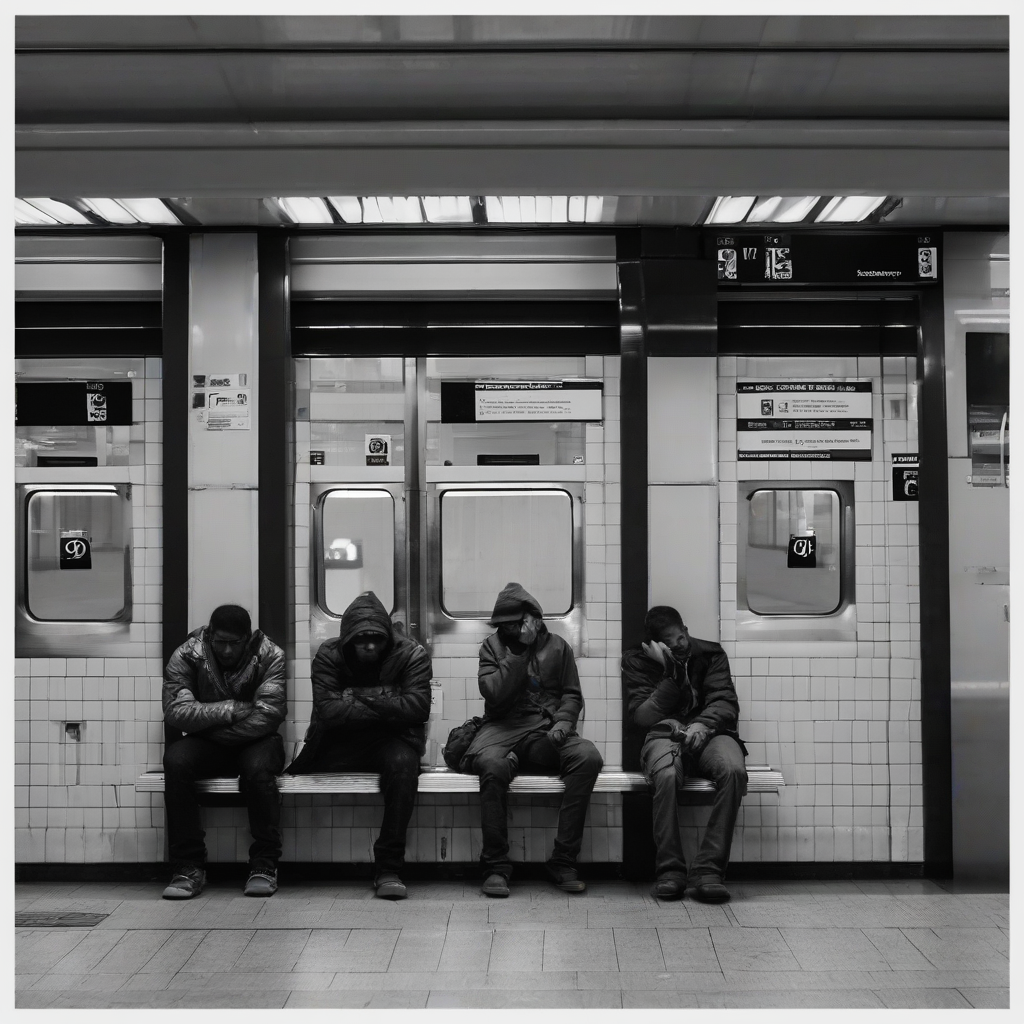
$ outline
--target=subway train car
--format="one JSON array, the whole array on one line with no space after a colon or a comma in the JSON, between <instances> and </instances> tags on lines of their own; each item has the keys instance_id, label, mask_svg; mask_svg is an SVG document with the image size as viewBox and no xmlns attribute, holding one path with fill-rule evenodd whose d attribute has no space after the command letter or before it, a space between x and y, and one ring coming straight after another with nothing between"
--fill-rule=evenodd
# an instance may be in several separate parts
<instances>
[{"instance_id":1,"label":"subway train car","mask_svg":"<svg viewBox=\"0 0 1024 1024\"><path fill-rule=\"evenodd\" d=\"M18 18L14 564L16 865L21 878L159 877L167 860L161 766L165 739L160 697L165 660L220 603L240 603L287 654L286 753L299 750L313 709L309 665L353 598L369 590L432 656L431 713L406 858L422 878L472 875L480 854L479 801L473 782L446 769L440 753L450 729L482 711L476 660L497 591L516 579L540 600L548 627L572 646L586 703L578 731L597 745L606 764L590 806L581 858L584 875L640 879L652 874L651 806L626 712L619 663L653 604L675 605L695 636L722 643L732 663L751 782L733 837L731 877L1009 877L1009 284L1007 19L592 18L526 28L497 19L336 19ZM369 877L382 800L371 777L283 779L283 877ZM518 778L509 804L512 857L527 873L549 856L560 800L557 779ZM227 871L246 862L249 828L235 779L205 784L209 859ZM683 846L694 850L707 820L707 783L683 793Z\"/></svg>"}]
</instances>

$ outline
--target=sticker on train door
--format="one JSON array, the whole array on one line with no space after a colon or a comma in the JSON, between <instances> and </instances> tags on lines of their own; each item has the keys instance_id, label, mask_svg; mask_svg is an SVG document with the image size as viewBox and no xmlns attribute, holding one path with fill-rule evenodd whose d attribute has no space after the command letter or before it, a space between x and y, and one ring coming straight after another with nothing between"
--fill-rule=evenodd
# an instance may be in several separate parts
<instances>
[{"instance_id":1,"label":"sticker on train door","mask_svg":"<svg viewBox=\"0 0 1024 1024\"><path fill-rule=\"evenodd\" d=\"M816 568L816 537L812 535L801 536L791 535L788 546L787 563L787 568Z\"/></svg>"},{"instance_id":2,"label":"sticker on train door","mask_svg":"<svg viewBox=\"0 0 1024 1024\"><path fill-rule=\"evenodd\" d=\"M88 539L77 534L61 534L60 549L59 569L91 569L91 546Z\"/></svg>"},{"instance_id":3,"label":"sticker on train door","mask_svg":"<svg viewBox=\"0 0 1024 1024\"><path fill-rule=\"evenodd\" d=\"M365 434L365 454L367 466L390 466L391 435L379 434Z\"/></svg>"}]
</instances>

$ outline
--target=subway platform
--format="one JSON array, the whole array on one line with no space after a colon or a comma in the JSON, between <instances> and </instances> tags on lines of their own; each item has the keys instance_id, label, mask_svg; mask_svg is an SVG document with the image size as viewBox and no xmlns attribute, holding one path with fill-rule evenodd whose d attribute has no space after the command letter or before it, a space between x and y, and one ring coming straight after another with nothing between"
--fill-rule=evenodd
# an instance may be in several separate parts
<instances>
[{"instance_id":1,"label":"subway platform","mask_svg":"<svg viewBox=\"0 0 1024 1024\"><path fill-rule=\"evenodd\" d=\"M472 881L409 882L410 898L398 904L376 900L367 882L289 883L285 869L280 890L272 899L244 898L236 883L216 882L192 902L162 901L160 884L20 883L16 886L16 1007L21 1008L670 1008L674 1007L1009 1008L1009 895L926 880L737 882L730 885L734 897L728 905L654 901L645 885L595 880L581 896L569 896L540 881L513 881L509 900L489 900Z\"/></svg>"}]
</instances>

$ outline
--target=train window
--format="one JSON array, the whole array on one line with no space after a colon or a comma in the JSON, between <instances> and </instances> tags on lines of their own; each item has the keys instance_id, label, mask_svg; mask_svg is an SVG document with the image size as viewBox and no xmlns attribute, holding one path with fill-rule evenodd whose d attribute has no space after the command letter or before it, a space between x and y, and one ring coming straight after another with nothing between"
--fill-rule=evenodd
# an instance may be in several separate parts
<instances>
[{"instance_id":1,"label":"train window","mask_svg":"<svg viewBox=\"0 0 1024 1024\"><path fill-rule=\"evenodd\" d=\"M830 615L839 608L842 596L841 551L841 512L838 492L826 489L765 488L756 490L748 497L749 504L745 558L745 579L747 608L758 615Z\"/></svg>"},{"instance_id":2,"label":"train window","mask_svg":"<svg viewBox=\"0 0 1024 1024\"><path fill-rule=\"evenodd\" d=\"M122 616L129 599L130 575L128 553L129 526L125 498L112 488L92 490L41 490L32 492L27 500L26 571L26 607L31 617L41 621L112 621Z\"/></svg>"},{"instance_id":3,"label":"train window","mask_svg":"<svg viewBox=\"0 0 1024 1024\"><path fill-rule=\"evenodd\" d=\"M573 500L565 490L516 489L470 490L450 489L441 494L441 605L449 616L463 618L489 617L497 594L509 581L518 581L538 599L546 616L566 615L573 608Z\"/></svg>"},{"instance_id":4,"label":"train window","mask_svg":"<svg viewBox=\"0 0 1024 1024\"><path fill-rule=\"evenodd\" d=\"M389 491L374 489L332 489L324 495L319 505L321 548L324 584L320 603L324 611L339 617L357 595L372 589L390 613L394 609L395 587L395 499Z\"/></svg>"}]
</instances>

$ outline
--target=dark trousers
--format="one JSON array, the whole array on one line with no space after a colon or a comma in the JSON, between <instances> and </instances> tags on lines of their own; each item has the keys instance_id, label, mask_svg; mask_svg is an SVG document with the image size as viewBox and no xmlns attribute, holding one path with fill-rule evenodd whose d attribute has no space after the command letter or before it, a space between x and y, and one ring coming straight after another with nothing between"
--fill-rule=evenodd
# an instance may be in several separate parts
<instances>
[{"instance_id":1,"label":"dark trousers","mask_svg":"<svg viewBox=\"0 0 1024 1024\"><path fill-rule=\"evenodd\" d=\"M384 800L384 812L379 834L374 846L375 871L377 876L384 872L399 873L404 867L407 830L417 795L420 758L415 748L402 739L391 734L369 731L358 735L327 737L317 751L311 772L361 771L379 773L381 790Z\"/></svg>"},{"instance_id":2,"label":"dark trousers","mask_svg":"<svg viewBox=\"0 0 1024 1024\"><path fill-rule=\"evenodd\" d=\"M188 866L204 866L207 855L195 788L196 781L204 778L238 776L240 789L246 799L252 843L249 850L249 865L252 870L275 869L281 856L280 799L276 781L284 766L284 751L280 734L274 733L242 746L225 746L197 736L186 736L168 746L164 755L165 787L164 796L169 853L172 869Z\"/></svg>"},{"instance_id":3,"label":"dark trousers","mask_svg":"<svg viewBox=\"0 0 1024 1024\"><path fill-rule=\"evenodd\" d=\"M731 736L717 735L708 742L695 761L681 751L679 743L666 737L648 737L641 752L641 769L653 791L653 831L656 850L656 876L696 885L709 882L722 882L728 865L734 828L741 800L747 789L747 777L742 749ZM711 811L704 837L688 876L679 832L678 791L689 774L711 779L716 788Z\"/></svg>"},{"instance_id":4,"label":"dark trousers","mask_svg":"<svg viewBox=\"0 0 1024 1024\"><path fill-rule=\"evenodd\" d=\"M591 794L603 763L600 753L592 742L576 735L569 736L561 748L556 748L544 733L531 733L515 746L522 774L558 774L565 784L551 864L571 867L575 865L582 843L583 831ZM508 879L513 871L509 857L508 826L508 788L512 778L511 762L492 747L477 755L474 762L474 771L480 778L482 841L481 864L485 874L497 873Z\"/></svg>"}]
</instances>

